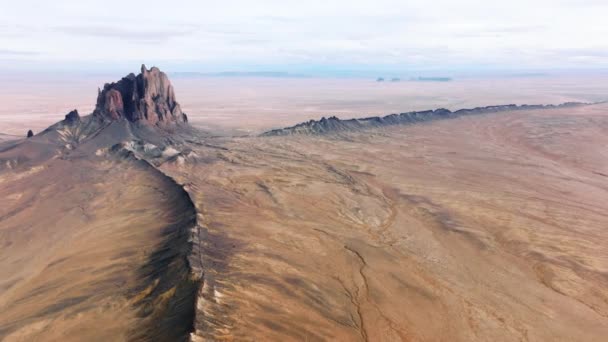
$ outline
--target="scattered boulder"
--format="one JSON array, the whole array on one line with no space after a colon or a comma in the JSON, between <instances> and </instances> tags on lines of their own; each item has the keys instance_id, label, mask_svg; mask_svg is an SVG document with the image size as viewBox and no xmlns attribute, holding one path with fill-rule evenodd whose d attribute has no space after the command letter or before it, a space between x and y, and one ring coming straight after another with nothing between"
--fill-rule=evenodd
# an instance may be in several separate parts
<instances>
[{"instance_id":1,"label":"scattered boulder","mask_svg":"<svg viewBox=\"0 0 608 342\"><path fill-rule=\"evenodd\" d=\"M27 138L29 138L34 136L34 134L32 130L28 130L27 134Z\"/></svg>"}]
</instances>

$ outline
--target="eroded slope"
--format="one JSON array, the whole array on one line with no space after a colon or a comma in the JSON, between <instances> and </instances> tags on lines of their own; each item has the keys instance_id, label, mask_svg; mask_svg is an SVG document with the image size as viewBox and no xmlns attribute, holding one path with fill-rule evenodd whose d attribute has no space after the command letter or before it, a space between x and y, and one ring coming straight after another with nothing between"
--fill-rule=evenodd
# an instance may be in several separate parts
<instances>
[{"instance_id":1,"label":"eroded slope","mask_svg":"<svg viewBox=\"0 0 608 342\"><path fill-rule=\"evenodd\" d=\"M187 263L189 234L195 219L191 203L180 187L146 163L123 153L122 155L57 158L32 168L5 170L0 174L0 194L5 200L0 210L0 306L0 339L7 341L96 340L184 340L192 328L194 294L198 285L191 277Z\"/></svg>"},{"instance_id":2,"label":"eroded slope","mask_svg":"<svg viewBox=\"0 0 608 342\"><path fill-rule=\"evenodd\" d=\"M199 213L204 281L197 307L196 335L200 338L248 340L487 341L602 341L608 333L608 272L607 227L608 122L605 105L537 111L524 111L463 118L406 127L358 131L343 139L303 136L240 139L188 146L192 152L161 164L161 169L186 184Z\"/></svg>"}]
</instances>

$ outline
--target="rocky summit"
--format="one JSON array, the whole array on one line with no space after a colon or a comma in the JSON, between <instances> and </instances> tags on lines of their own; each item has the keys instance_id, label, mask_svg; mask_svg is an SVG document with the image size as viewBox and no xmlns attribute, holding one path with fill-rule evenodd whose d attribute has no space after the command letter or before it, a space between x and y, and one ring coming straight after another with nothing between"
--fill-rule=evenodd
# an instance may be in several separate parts
<instances>
[{"instance_id":1,"label":"rocky summit","mask_svg":"<svg viewBox=\"0 0 608 342\"><path fill-rule=\"evenodd\" d=\"M187 123L187 116L182 111L175 98L174 90L166 74L160 71L157 67L153 67L149 70L142 64L140 75L136 75L132 73L114 83L105 84L99 91L97 102L93 115L99 119L112 121L125 119L131 122L138 122L161 126L172 124Z\"/></svg>"},{"instance_id":2,"label":"rocky summit","mask_svg":"<svg viewBox=\"0 0 608 342\"><path fill-rule=\"evenodd\" d=\"M67 124L71 125L76 124L80 122L80 116L77 110L75 109L66 114L65 117L64 122Z\"/></svg>"}]
</instances>

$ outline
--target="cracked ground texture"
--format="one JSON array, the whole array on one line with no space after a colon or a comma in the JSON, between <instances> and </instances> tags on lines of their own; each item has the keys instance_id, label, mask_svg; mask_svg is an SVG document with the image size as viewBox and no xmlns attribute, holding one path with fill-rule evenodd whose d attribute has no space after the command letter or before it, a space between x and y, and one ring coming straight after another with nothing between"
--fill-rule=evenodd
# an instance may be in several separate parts
<instances>
[{"instance_id":1,"label":"cracked ground texture","mask_svg":"<svg viewBox=\"0 0 608 342\"><path fill-rule=\"evenodd\" d=\"M367 341L603 341L608 334L608 204L608 105L596 105L578 108L493 114L324 137L303 136L226 139L192 146L188 158L166 162L159 167L185 186L196 206L203 233L201 248L205 275L198 302L194 340Z\"/></svg>"},{"instance_id":2,"label":"cracked ground texture","mask_svg":"<svg viewBox=\"0 0 608 342\"><path fill-rule=\"evenodd\" d=\"M608 123L608 104L546 110L506 112L324 136L230 137L189 136L170 145L172 153L140 160L121 154L88 153L83 147L65 154L5 149L9 163L0 173L0 274L7 275L0 280L0 339L8 341L105 340L288 341L605 341L608 334ZM30 167L18 158L35 152L45 161Z\"/></svg>"}]
</instances>

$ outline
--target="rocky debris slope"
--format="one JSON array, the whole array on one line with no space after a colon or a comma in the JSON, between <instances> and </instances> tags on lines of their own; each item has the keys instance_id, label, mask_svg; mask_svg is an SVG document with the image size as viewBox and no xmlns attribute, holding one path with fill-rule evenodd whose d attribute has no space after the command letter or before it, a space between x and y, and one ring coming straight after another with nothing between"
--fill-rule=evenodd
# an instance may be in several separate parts
<instances>
[{"instance_id":1,"label":"rocky debris slope","mask_svg":"<svg viewBox=\"0 0 608 342\"><path fill-rule=\"evenodd\" d=\"M468 115L483 114L507 111L522 110L545 109L577 106L585 104L576 102L569 102L558 105L516 105L514 104L478 107L470 109L461 109L453 112L447 109L442 108L434 110L419 111L415 111L398 114L392 114L381 117L372 117L357 119L347 119L343 120L334 116L317 120L312 120L289 127L269 131L262 134L262 136L278 136L298 134L311 135L316 135L345 132L368 128L402 124L411 124L415 123L441 119L445 119Z\"/></svg>"},{"instance_id":2,"label":"rocky debris slope","mask_svg":"<svg viewBox=\"0 0 608 342\"><path fill-rule=\"evenodd\" d=\"M123 118L131 122L142 122L159 126L187 122L187 116L183 113L179 104L176 100L173 87L166 74L160 71L157 67L152 67L149 71L143 64L140 72L137 76L132 73L123 78L118 82L106 84L99 92L94 116L103 120L115 121Z\"/></svg>"}]
</instances>

